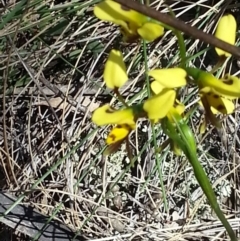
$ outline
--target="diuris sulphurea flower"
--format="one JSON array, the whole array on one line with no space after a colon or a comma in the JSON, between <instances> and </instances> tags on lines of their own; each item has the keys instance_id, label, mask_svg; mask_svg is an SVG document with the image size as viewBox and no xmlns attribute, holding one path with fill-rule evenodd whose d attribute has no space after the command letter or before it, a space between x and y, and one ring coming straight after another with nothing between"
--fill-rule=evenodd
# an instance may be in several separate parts
<instances>
[{"instance_id":1,"label":"diuris sulphurea flower","mask_svg":"<svg viewBox=\"0 0 240 241\"><path fill-rule=\"evenodd\" d=\"M123 36L123 40L128 42L132 42L140 37L145 40L150 42L163 35L164 31L163 27L157 23L152 21L148 17L133 10L129 9L122 5L111 0L105 0L98 4L94 8L94 12L95 16L102 20L111 22L121 27L121 32Z\"/></svg>"},{"instance_id":2,"label":"diuris sulphurea flower","mask_svg":"<svg viewBox=\"0 0 240 241\"><path fill-rule=\"evenodd\" d=\"M108 104L101 107L97 108L94 112L92 116L92 121L96 124L100 126L110 124L114 124L116 125L110 132L107 137L106 142L109 145L113 145L114 150L118 148L121 144L128 136L130 132L136 128L136 122L137 116L136 109L130 107L122 110L115 110L112 108Z\"/></svg>"},{"instance_id":3,"label":"diuris sulphurea flower","mask_svg":"<svg viewBox=\"0 0 240 241\"><path fill-rule=\"evenodd\" d=\"M169 69L157 69L149 71L148 75L154 78L155 80L152 84L152 89L155 95L149 98L142 104L140 104L130 107L124 102L126 108L121 110L115 110L107 104L95 110L92 116L92 121L99 126L110 124L116 125L111 131L106 139L106 143L113 146L115 150L128 136L130 132L136 128L136 122L138 118L145 117L155 122L156 122L165 117L170 113L176 111L180 108L180 114L184 112L184 107L182 104L175 108L176 96L176 88L186 85L186 76L187 74L185 70L180 68L171 68ZM115 93L121 98L118 88L124 85L128 79L126 71L126 67L124 63L122 54L120 51L112 49L105 65L103 77L107 87L114 89Z\"/></svg>"},{"instance_id":4,"label":"diuris sulphurea flower","mask_svg":"<svg viewBox=\"0 0 240 241\"><path fill-rule=\"evenodd\" d=\"M235 43L236 36L237 24L235 19L233 15L229 14L227 14L220 18L220 20L219 20L215 34L215 38L216 37L230 44L234 45ZM215 48L216 51L219 56L230 57L231 55L231 54L221 49L217 48Z\"/></svg>"}]
</instances>

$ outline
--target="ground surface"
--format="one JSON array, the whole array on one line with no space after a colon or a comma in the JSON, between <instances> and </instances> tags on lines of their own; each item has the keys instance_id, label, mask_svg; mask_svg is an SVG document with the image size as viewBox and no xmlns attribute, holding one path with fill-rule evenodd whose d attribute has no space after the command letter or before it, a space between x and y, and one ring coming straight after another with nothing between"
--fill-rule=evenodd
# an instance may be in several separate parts
<instances>
[{"instance_id":1,"label":"ground surface","mask_svg":"<svg viewBox=\"0 0 240 241\"><path fill-rule=\"evenodd\" d=\"M33 0L29 1L2 1L0 28L0 96L1 100L0 117L0 187L3 193L11 194L15 199L20 198L21 203L71 229L74 235L81 234L83 238L90 240L227 240L223 227L212 212L195 178L191 167L184 156L177 157L167 148L157 156L154 151L152 133L148 121L139 121L137 131L131 135L132 150L137 161L134 168L130 168L124 144L117 153L107 157L101 155L105 148L105 139L109 131L109 126L98 128L91 123L92 110L107 102L120 108L112 92L105 87L102 77L104 64L111 48L116 45L123 51L129 74L130 83L120 90L130 103L140 103L147 95L144 77L144 59L142 45L137 43L127 44L123 43L117 27L97 19L92 12L95 1L47 1ZM190 122L195 133L198 147L198 156L213 185L222 209L234 229L239 230L240 223L239 210L239 122L239 110L224 119L221 134L209 126L204 136L199 134L202 112L196 111ZM166 2L179 18L208 32L212 33L219 17L223 12L231 12L239 21L239 5L232 1L191 1L170 1ZM166 31L165 36L148 45L148 68L175 66L179 64L179 55L175 38L170 31ZM205 44L185 36L188 55L195 55L190 64L206 70L216 63L216 55L213 49L208 50ZM30 240L21 231L8 227L6 223L0 225L0 240ZM219 74L226 72L239 76L238 60L231 58L219 69ZM182 99L190 108L198 97L193 87L185 90ZM157 142L158 146L166 139L160 125L156 125ZM152 6L164 12L169 12L162 0L152 1Z\"/></svg>"}]
</instances>

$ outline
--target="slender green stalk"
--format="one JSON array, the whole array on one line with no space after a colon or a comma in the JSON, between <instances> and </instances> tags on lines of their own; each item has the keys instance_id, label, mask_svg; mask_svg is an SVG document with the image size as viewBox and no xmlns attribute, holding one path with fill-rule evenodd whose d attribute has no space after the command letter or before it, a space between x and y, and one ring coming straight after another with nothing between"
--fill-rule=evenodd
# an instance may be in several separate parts
<instances>
[{"instance_id":1,"label":"slender green stalk","mask_svg":"<svg viewBox=\"0 0 240 241\"><path fill-rule=\"evenodd\" d=\"M181 117L181 116L174 115L173 117L174 121L175 119L176 129L171 122L166 119L163 121L164 129L165 133L176 142L183 151L190 163L193 168L194 174L197 180L208 200L212 208L215 212L219 219L221 221L229 235L232 241L238 241L233 230L221 210L211 184L206 174L197 157L196 151L196 147L194 135L189 127Z\"/></svg>"},{"instance_id":2,"label":"slender green stalk","mask_svg":"<svg viewBox=\"0 0 240 241\"><path fill-rule=\"evenodd\" d=\"M129 107L127 103L125 101L121 94L119 92L118 88L115 88L114 91L118 98L121 103L122 101L122 103L127 109Z\"/></svg>"},{"instance_id":3,"label":"slender green stalk","mask_svg":"<svg viewBox=\"0 0 240 241\"><path fill-rule=\"evenodd\" d=\"M180 62L180 67L183 67L183 69L186 65L187 56L186 55L186 48L183 37L181 32L177 30L174 31L174 32L178 40L179 49L180 53L181 63Z\"/></svg>"},{"instance_id":4,"label":"slender green stalk","mask_svg":"<svg viewBox=\"0 0 240 241\"><path fill-rule=\"evenodd\" d=\"M182 34L179 30L172 28L174 29L172 29L176 36L178 40L178 44L180 53L181 62L180 67L185 67L187 58L186 53L186 48ZM168 7L169 11L170 11L170 15L175 18L175 14L174 13L170 7Z\"/></svg>"},{"instance_id":5,"label":"slender green stalk","mask_svg":"<svg viewBox=\"0 0 240 241\"><path fill-rule=\"evenodd\" d=\"M149 97L151 96L151 91L149 77L147 73L148 71L148 62L147 49L147 45L145 40L142 41L143 49L144 57L145 73L146 73L145 75L147 87L148 98Z\"/></svg>"},{"instance_id":6,"label":"slender green stalk","mask_svg":"<svg viewBox=\"0 0 240 241\"><path fill-rule=\"evenodd\" d=\"M219 219L221 221L229 235L232 241L237 241L237 239L233 230L229 223L222 212L217 201L217 199L207 176L204 170L200 164L194 152L189 151L189 153L187 157L193 168L194 174L203 191L207 198L212 208L215 212Z\"/></svg>"}]
</instances>

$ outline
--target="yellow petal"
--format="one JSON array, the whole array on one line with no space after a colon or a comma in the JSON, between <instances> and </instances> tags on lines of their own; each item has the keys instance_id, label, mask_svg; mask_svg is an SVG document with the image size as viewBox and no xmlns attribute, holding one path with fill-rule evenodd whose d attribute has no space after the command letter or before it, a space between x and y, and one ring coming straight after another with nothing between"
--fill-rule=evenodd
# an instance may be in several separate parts
<instances>
[{"instance_id":1,"label":"yellow petal","mask_svg":"<svg viewBox=\"0 0 240 241\"><path fill-rule=\"evenodd\" d=\"M158 94L164 89L164 85L163 87L158 81L153 81L151 84L151 88L154 93L154 94Z\"/></svg>"},{"instance_id":2,"label":"yellow petal","mask_svg":"<svg viewBox=\"0 0 240 241\"><path fill-rule=\"evenodd\" d=\"M228 43L233 45L235 44L236 34L236 30L237 26L236 21L233 15L229 14L223 16L218 23L217 28L214 36ZM227 57L231 56L231 54L225 51L218 48L215 48L216 51L219 56L223 56Z\"/></svg>"},{"instance_id":3,"label":"yellow petal","mask_svg":"<svg viewBox=\"0 0 240 241\"><path fill-rule=\"evenodd\" d=\"M168 69L157 69L149 71L148 75L152 77L157 81L163 86L166 88L171 88L180 87L186 85L186 78L187 74L185 70L181 68L170 68Z\"/></svg>"},{"instance_id":4,"label":"yellow petal","mask_svg":"<svg viewBox=\"0 0 240 241\"><path fill-rule=\"evenodd\" d=\"M108 88L115 89L113 88L118 88L122 86L127 82L128 78L126 71L126 67L124 62L123 59L122 53L120 51L116 50L112 49L105 65L103 76L105 82Z\"/></svg>"},{"instance_id":5,"label":"yellow petal","mask_svg":"<svg viewBox=\"0 0 240 241\"><path fill-rule=\"evenodd\" d=\"M107 104L95 110L92 116L92 120L95 124L100 126L110 124L127 124L130 126L135 126L135 124L133 110L130 108L122 110L114 110Z\"/></svg>"},{"instance_id":6,"label":"yellow petal","mask_svg":"<svg viewBox=\"0 0 240 241\"><path fill-rule=\"evenodd\" d=\"M108 136L106 140L106 142L108 145L113 144L120 141L121 140L127 137L129 133L132 129L131 127L125 124L121 124L123 125L118 125L114 128L111 131Z\"/></svg>"},{"instance_id":7,"label":"yellow petal","mask_svg":"<svg viewBox=\"0 0 240 241\"><path fill-rule=\"evenodd\" d=\"M225 114L229 114L233 112L235 107L234 106L233 102L225 98L211 92L210 92L205 95L208 102L211 107L213 113L215 114L219 112Z\"/></svg>"},{"instance_id":8,"label":"yellow petal","mask_svg":"<svg viewBox=\"0 0 240 241\"><path fill-rule=\"evenodd\" d=\"M149 119L156 121L160 119L165 117L171 108L173 106L176 95L176 92L173 90L163 90L161 93L146 100L143 106L144 111L147 113Z\"/></svg>"},{"instance_id":9,"label":"yellow petal","mask_svg":"<svg viewBox=\"0 0 240 241\"><path fill-rule=\"evenodd\" d=\"M164 28L160 25L156 23L149 22L145 22L142 27L138 28L137 32L143 39L150 42L163 35L164 33Z\"/></svg>"}]
</instances>

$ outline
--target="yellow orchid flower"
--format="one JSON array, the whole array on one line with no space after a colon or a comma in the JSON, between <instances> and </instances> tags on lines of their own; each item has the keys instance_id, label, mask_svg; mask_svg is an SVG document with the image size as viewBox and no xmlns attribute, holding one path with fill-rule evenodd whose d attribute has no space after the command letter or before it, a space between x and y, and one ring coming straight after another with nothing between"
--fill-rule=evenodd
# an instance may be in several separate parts
<instances>
[{"instance_id":1,"label":"yellow orchid flower","mask_svg":"<svg viewBox=\"0 0 240 241\"><path fill-rule=\"evenodd\" d=\"M121 110L115 110L111 108L109 104L107 104L103 106L96 109L93 114L92 117L92 122L100 126L110 124L126 124L133 127L134 129L135 125L133 109L132 108L128 108Z\"/></svg>"},{"instance_id":2,"label":"yellow orchid flower","mask_svg":"<svg viewBox=\"0 0 240 241\"><path fill-rule=\"evenodd\" d=\"M229 14L228 14L224 16L219 20L215 34L215 38L216 37L230 44L234 45L235 43L237 26L236 21L233 15ZM231 54L221 49L217 48L215 48L216 51L219 56L231 57Z\"/></svg>"},{"instance_id":3,"label":"yellow orchid flower","mask_svg":"<svg viewBox=\"0 0 240 241\"><path fill-rule=\"evenodd\" d=\"M173 107L176 95L176 93L174 90L168 89L164 89L163 91L156 95L152 97L145 101L144 105L143 103L143 108L145 112L146 112L149 119L154 121L155 122L159 121L158 120L163 118L168 114L169 110Z\"/></svg>"},{"instance_id":4,"label":"yellow orchid flower","mask_svg":"<svg viewBox=\"0 0 240 241\"><path fill-rule=\"evenodd\" d=\"M180 68L171 68L167 69L155 69L148 72L148 75L154 78L155 80L152 84L151 87L154 93L159 93L159 90L160 92L162 87L162 89L167 88L175 88L180 87L186 85L186 81L187 73L184 69ZM158 82L158 84L155 82L156 81Z\"/></svg>"},{"instance_id":5,"label":"yellow orchid flower","mask_svg":"<svg viewBox=\"0 0 240 241\"><path fill-rule=\"evenodd\" d=\"M160 25L154 22L151 22L148 17L139 13L111 0L106 0L94 6L94 12L95 16L102 20L108 21L118 25L121 27L121 32L125 41L132 41L137 39L140 37L150 42L163 35L165 29Z\"/></svg>"},{"instance_id":6,"label":"yellow orchid flower","mask_svg":"<svg viewBox=\"0 0 240 241\"><path fill-rule=\"evenodd\" d=\"M194 78L199 87L199 91L201 98L201 102L204 107L206 116L214 126L220 127L220 124L214 115L217 113L228 114L232 113L234 109L234 105L230 99L230 98L235 98L240 97L240 84L238 78L233 76L227 75L222 79L218 79L211 74L198 69L190 68L186 68L187 73Z\"/></svg>"},{"instance_id":7,"label":"yellow orchid flower","mask_svg":"<svg viewBox=\"0 0 240 241\"><path fill-rule=\"evenodd\" d=\"M105 82L107 87L111 89L117 88L121 87L127 82L128 78L125 64L123 60L123 56L121 52L122 51L120 51L113 49L110 53L106 63L105 66L103 76Z\"/></svg>"}]
</instances>

